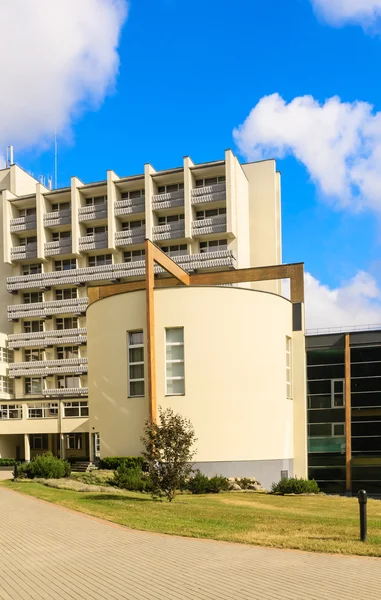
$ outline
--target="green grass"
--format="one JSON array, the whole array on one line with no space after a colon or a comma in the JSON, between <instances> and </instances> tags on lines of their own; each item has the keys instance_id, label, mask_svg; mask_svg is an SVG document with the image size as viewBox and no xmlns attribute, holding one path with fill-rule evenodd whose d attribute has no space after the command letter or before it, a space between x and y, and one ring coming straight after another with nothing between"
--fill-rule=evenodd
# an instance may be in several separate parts
<instances>
[{"instance_id":1,"label":"green grass","mask_svg":"<svg viewBox=\"0 0 381 600\"><path fill-rule=\"evenodd\" d=\"M211 539L265 546L334 553L381 556L381 501L368 500L368 526L369 540L366 544L359 541L358 499L324 496L275 496L257 493L228 493L202 496L180 495L172 503L153 501L150 496L137 493L114 494L111 487L110 493L84 493L49 488L38 483L16 483L8 481L2 483L5 487L79 511L136 529L169 534Z\"/></svg>"}]
</instances>

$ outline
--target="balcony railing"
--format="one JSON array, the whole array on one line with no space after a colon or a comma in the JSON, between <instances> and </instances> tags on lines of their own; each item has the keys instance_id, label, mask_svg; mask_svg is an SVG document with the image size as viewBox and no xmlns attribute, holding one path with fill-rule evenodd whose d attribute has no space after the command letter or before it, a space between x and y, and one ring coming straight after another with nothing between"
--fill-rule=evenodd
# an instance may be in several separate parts
<instances>
[{"instance_id":1,"label":"balcony railing","mask_svg":"<svg viewBox=\"0 0 381 600\"><path fill-rule=\"evenodd\" d=\"M184 206L184 190L177 190L179 191L170 192L156 195L152 196L152 209L155 210Z\"/></svg>"},{"instance_id":2,"label":"balcony railing","mask_svg":"<svg viewBox=\"0 0 381 600\"><path fill-rule=\"evenodd\" d=\"M37 243L35 242L26 245L11 247L11 261L37 258Z\"/></svg>"},{"instance_id":3,"label":"balcony railing","mask_svg":"<svg viewBox=\"0 0 381 600\"><path fill-rule=\"evenodd\" d=\"M208 203L212 202L225 201L226 199L226 183L220 183L214 185L202 187L203 188L196 188L192 190L192 197L191 201L193 205Z\"/></svg>"},{"instance_id":4,"label":"balcony railing","mask_svg":"<svg viewBox=\"0 0 381 600\"><path fill-rule=\"evenodd\" d=\"M71 209L63 209L59 211L52 211L44 214L43 218L45 227L52 227L62 225L66 225L71 224Z\"/></svg>"},{"instance_id":5,"label":"balcony railing","mask_svg":"<svg viewBox=\"0 0 381 600\"><path fill-rule=\"evenodd\" d=\"M29 215L21 217L11 219L10 224L10 232L13 233L23 231L36 229L36 215Z\"/></svg>"},{"instance_id":6,"label":"balcony railing","mask_svg":"<svg viewBox=\"0 0 381 600\"><path fill-rule=\"evenodd\" d=\"M231 250L220 250L222 251L208 252L190 255L183 255L171 258L184 269L189 272L196 270L214 268L236 268L236 258L234 252Z\"/></svg>"},{"instance_id":7,"label":"balcony railing","mask_svg":"<svg viewBox=\"0 0 381 600\"><path fill-rule=\"evenodd\" d=\"M68 238L63 238L59 240L45 243L45 248L44 246L46 256L51 256L63 254L72 254L72 237Z\"/></svg>"},{"instance_id":8,"label":"balcony railing","mask_svg":"<svg viewBox=\"0 0 381 600\"><path fill-rule=\"evenodd\" d=\"M153 227L153 241L160 241L168 239L181 239L185 237L185 229L184 220L164 224L166 225L160 225Z\"/></svg>"},{"instance_id":9,"label":"balcony railing","mask_svg":"<svg viewBox=\"0 0 381 600\"><path fill-rule=\"evenodd\" d=\"M87 339L87 328L79 328L75 329L50 330L41 332L26 332L15 334L11 334L8 336L9 348L34 347L40 346L43 347L47 347L57 345L71 344L78 345L86 343Z\"/></svg>"},{"instance_id":10,"label":"balcony railing","mask_svg":"<svg viewBox=\"0 0 381 600\"><path fill-rule=\"evenodd\" d=\"M99 249L108 248L108 232L102 233L97 233L79 238L79 250L83 252L84 251Z\"/></svg>"},{"instance_id":11,"label":"balcony railing","mask_svg":"<svg viewBox=\"0 0 381 600\"><path fill-rule=\"evenodd\" d=\"M88 396L88 387L77 387L75 388L46 388L42 390L43 395L52 397L71 396Z\"/></svg>"},{"instance_id":12,"label":"balcony railing","mask_svg":"<svg viewBox=\"0 0 381 600\"><path fill-rule=\"evenodd\" d=\"M196 220L192 222L192 236L194 237L203 236L211 234L221 233L225 233L227 226L226 215L220 215L200 220Z\"/></svg>"},{"instance_id":13,"label":"balcony railing","mask_svg":"<svg viewBox=\"0 0 381 600\"><path fill-rule=\"evenodd\" d=\"M145 197L139 197L141 198L128 199L124 199L115 202L114 206L115 210L115 216L120 216L132 214L143 213L145 212Z\"/></svg>"},{"instance_id":14,"label":"balcony railing","mask_svg":"<svg viewBox=\"0 0 381 600\"><path fill-rule=\"evenodd\" d=\"M86 206L79 208L78 213L78 222L86 222L90 221L103 219L107 219L107 204L106 202L102 204L92 205Z\"/></svg>"},{"instance_id":15,"label":"balcony railing","mask_svg":"<svg viewBox=\"0 0 381 600\"><path fill-rule=\"evenodd\" d=\"M10 378L35 375L36 376L49 376L57 374L83 374L87 373L88 367L87 368L88 358L73 358L71 359L67 359L44 361L31 361L27 362L13 363L9 370L8 374Z\"/></svg>"},{"instance_id":16,"label":"balcony railing","mask_svg":"<svg viewBox=\"0 0 381 600\"><path fill-rule=\"evenodd\" d=\"M145 225L140 227L134 228L127 230L119 231L115 233L115 246L118 247L128 246L134 244L139 244L144 242L145 238Z\"/></svg>"},{"instance_id":17,"label":"balcony railing","mask_svg":"<svg viewBox=\"0 0 381 600\"><path fill-rule=\"evenodd\" d=\"M59 314L70 314L74 313L79 315L85 312L88 304L88 300L87 296L82 298L78 298L62 300L58 300L49 302L39 302L27 304L17 304L8 306L8 320L16 320L21 318L38 317L47 317Z\"/></svg>"}]
</instances>

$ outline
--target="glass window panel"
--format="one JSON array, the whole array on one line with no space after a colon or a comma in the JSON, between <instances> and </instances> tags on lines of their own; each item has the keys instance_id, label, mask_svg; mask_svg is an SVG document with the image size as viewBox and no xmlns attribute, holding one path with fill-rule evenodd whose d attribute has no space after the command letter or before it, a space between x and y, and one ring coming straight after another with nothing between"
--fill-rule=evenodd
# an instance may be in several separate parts
<instances>
[{"instance_id":1,"label":"glass window panel","mask_svg":"<svg viewBox=\"0 0 381 600\"><path fill-rule=\"evenodd\" d=\"M333 424L333 435L336 436L344 436L345 434L345 425L342 423L335 423L337 424Z\"/></svg>"},{"instance_id":2,"label":"glass window panel","mask_svg":"<svg viewBox=\"0 0 381 600\"><path fill-rule=\"evenodd\" d=\"M311 437L328 436L330 437L332 432L331 429L331 423L324 423L322 424L310 424L308 428L309 428L309 436Z\"/></svg>"},{"instance_id":3,"label":"glass window panel","mask_svg":"<svg viewBox=\"0 0 381 600\"><path fill-rule=\"evenodd\" d=\"M167 344L174 343L183 343L184 339L184 332L183 328L170 328L166 330L166 340Z\"/></svg>"},{"instance_id":4,"label":"glass window panel","mask_svg":"<svg viewBox=\"0 0 381 600\"><path fill-rule=\"evenodd\" d=\"M130 341L130 346L134 345L138 345L143 344L143 332L141 331L137 331L139 332L132 332L129 334L130 338L129 343Z\"/></svg>"},{"instance_id":5,"label":"glass window panel","mask_svg":"<svg viewBox=\"0 0 381 600\"><path fill-rule=\"evenodd\" d=\"M143 362L144 362L144 349L145 348L142 347L138 348L130 348L129 353L129 357L130 363Z\"/></svg>"},{"instance_id":6,"label":"glass window panel","mask_svg":"<svg viewBox=\"0 0 381 600\"><path fill-rule=\"evenodd\" d=\"M167 345L166 348L166 359L169 360L184 360L184 346L182 345Z\"/></svg>"},{"instance_id":7,"label":"glass window panel","mask_svg":"<svg viewBox=\"0 0 381 600\"><path fill-rule=\"evenodd\" d=\"M167 394L184 394L185 390L184 379L178 379L170 380L171 379L167 380Z\"/></svg>"},{"instance_id":8,"label":"glass window panel","mask_svg":"<svg viewBox=\"0 0 381 600\"><path fill-rule=\"evenodd\" d=\"M130 375L130 379L144 379L144 364L140 365L131 365L131 363L129 369Z\"/></svg>"},{"instance_id":9,"label":"glass window panel","mask_svg":"<svg viewBox=\"0 0 381 600\"><path fill-rule=\"evenodd\" d=\"M144 381L131 381L130 384L130 395L133 396L144 396Z\"/></svg>"},{"instance_id":10,"label":"glass window panel","mask_svg":"<svg viewBox=\"0 0 381 600\"><path fill-rule=\"evenodd\" d=\"M184 377L184 363L182 362L179 363L175 362L176 363L167 362L167 376L168 378L175 377Z\"/></svg>"}]
</instances>

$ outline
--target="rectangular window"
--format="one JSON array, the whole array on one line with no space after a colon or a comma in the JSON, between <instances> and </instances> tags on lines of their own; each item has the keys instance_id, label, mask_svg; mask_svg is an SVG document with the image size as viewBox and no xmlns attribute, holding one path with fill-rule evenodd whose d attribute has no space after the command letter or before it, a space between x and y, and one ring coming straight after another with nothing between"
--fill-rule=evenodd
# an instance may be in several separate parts
<instances>
[{"instance_id":1,"label":"rectangular window","mask_svg":"<svg viewBox=\"0 0 381 600\"><path fill-rule=\"evenodd\" d=\"M218 209L205 210L197 211L196 214L196 219L198 220L202 220L208 218L209 218L220 215L226 215L226 208L216 208Z\"/></svg>"},{"instance_id":2,"label":"rectangular window","mask_svg":"<svg viewBox=\"0 0 381 600\"><path fill-rule=\"evenodd\" d=\"M107 200L106 196L97 196L99 197L86 198L85 200L86 206L95 206L104 204L108 201Z\"/></svg>"},{"instance_id":3,"label":"rectangular window","mask_svg":"<svg viewBox=\"0 0 381 600\"><path fill-rule=\"evenodd\" d=\"M105 255L89 256L88 259L88 266L91 267L106 265L112 264L112 256L111 254L107 254Z\"/></svg>"},{"instance_id":4,"label":"rectangular window","mask_svg":"<svg viewBox=\"0 0 381 600\"><path fill-rule=\"evenodd\" d=\"M54 266L56 271L61 271L72 270L77 268L77 263L76 259L65 259L63 260L59 260L54 262Z\"/></svg>"},{"instance_id":5,"label":"rectangular window","mask_svg":"<svg viewBox=\"0 0 381 600\"><path fill-rule=\"evenodd\" d=\"M13 381L6 376L0 376L0 392L9 394L13 394L14 390Z\"/></svg>"},{"instance_id":6,"label":"rectangular window","mask_svg":"<svg viewBox=\"0 0 381 600\"><path fill-rule=\"evenodd\" d=\"M290 337L286 337L286 388L287 398L290 399L292 398L292 369L291 371L292 363L292 341Z\"/></svg>"},{"instance_id":7,"label":"rectangular window","mask_svg":"<svg viewBox=\"0 0 381 600\"><path fill-rule=\"evenodd\" d=\"M35 320L37 321L24 321L23 325L25 334L26 333L37 332L43 332L44 330L44 323L43 321L39 321Z\"/></svg>"},{"instance_id":8,"label":"rectangular window","mask_svg":"<svg viewBox=\"0 0 381 600\"><path fill-rule=\"evenodd\" d=\"M121 198L124 199L135 199L146 196L145 195L145 193L144 189L142 190L133 190L121 193Z\"/></svg>"},{"instance_id":9,"label":"rectangular window","mask_svg":"<svg viewBox=\"0 0 381 600\"><path fill-rule=\"evenodd\" d=\"M34 207L29 208L19 209L19 217L24 217L29 216L36 215L36 208Z\"/></svg>"},{"instance_id":10,"label":"rectangular window","mask_svg":"<svg viewBox=\"0 0 381 600\"><path fill-rule=\"evenodd\" d=\"M161 247L161 250L171 257L184 255L188 254L188 249L187 244L176 244L178 245L165 246Z\"/></svg>"},{"instance_id":11,"label":"rectangular window","mask_svg":"<svg viewBox=\"0 0 381 600\"><path fill-rule=\"evenodd\" d=\"M162 216L158 218L158 224L160 225L167 224L184 220L184 214L180 214L178 215L174 215Z\"/></svg>"},{"instance_id":12,"label":"rectangular window","mask_svg":"<svg viewBox=\"0 0 381 600\"><path fill-rule=\"evenodd\" d=\"M27 377L25 379L25 394L41 394L42 392L42 380L41 378Z\"/></svg>"},{"instance_id":13,"label":"rectangular window","mask_svg":"<svg viewBox=\"0 0 381 600\"><path fill-rule=\"evenodd\" d=\"M126 263L140 261L144 261L145 259L145 250L143 249L141 250L128 251L124 252L124 262Z\"/></svg>"},{"instance_id":14,"label":"rectangular window","mask_svg":"<svg viewBox=\"0 0 381 600\"><path fill-rule=\"evenodd\" d=\"M43 302L43 293L41 292L29 292L23 294L23 304L39 303Z\"/></svg>"},{"instance_id":15,"label":"rectangular window","mask_svg":"<svg viewBox=\"0 0 381 600\"><path fill-rule=\"evenodd\" d=\"M216 177L196 180L196 187L198 188L213 185L215 185L219 183L224 183L226 180L225 176L220 176Z\"/></svg>"},{"instance_id":16,"label":"rectangular window","mask_svg":"<svg viewBox=\"0 0 381 600\"><path fill-rule=\"evenodd\" d=\"M55 293L56 297L57 300L72 299L74 299L78 297L77 288L67 288L65 289L56 289Z\"/></svg>"},{"instance_id":17,"label":"rectangular window","mask_svg":"<svg viewBox=\"0 0 381 600\"><path fill-rule=\"evenodd\" d=\"M127 231L136 229L141 227L145 225L145 219L141 220L127 221L122 223L122 231Z\"/></svg>"},{"instance_id":18,"label":"rectangular window","mask_svg":"<svg viewBox=\"0 0 381 600\"><path fill-rule=\"evenodd\" d=\"M13 350L7 348L1 347L0 350L0 361L2 362L9 363L13 363L14 361L14 354Z\"/></svg>"},{"instance_id":19,"label":"rectangular window","mask_svg":"<svg viewBox=\"0 0 381 600\"><path fill-rule=\"evenodd\" d=\"M56 321L56 329L58 330L73 329L77 329L78 327L78 321L77 317L69 317L65 318L57 318Z\"/></svg>"},{"instance_id":20,"label":"rectangular window","mask_svg":"<svg viewBox=\"0 0 381 600\"><path fill-rule=\"evenodd\" d=\"M46 434L30 434L30 445L31 449L36 450L44 450L48 448L48 435Z\"/></svg>"},{"instance_id":21,"label":"rectangular window","mask_svg":"<svg viewBox=\"0 0 381 600\"><path fill-rule=\"evenodd\" d=\"M79 350L78 346L65 346L63 347L57 347L57 358L61 360L66 359L77 358L79 355Z\"/></svg>"},{"instance_id":22,"label":"rectangular window","mask_svg":"<svg viewBox=\"0 0 381 600\"><path fill-rule=\"evenodd\" d=\"M30 236L32 237L20 238L19 239L19 246L26 246L37 243L37 237L35 236Z\"/></svg>"},{"instance_id":23,"label":"rectangular window","mask_svg":"<svg viewBox=\"0 0 381 600\"><path fill-rule=\"evenodd\" d=\"M82 448L82 434L80 433L71 433L66 435L66 449L77 450L81 450Z\"/></svg>"},{"instance_id":24,"label":"rectangular window","mask_svg":"<svg viewBox=\"0 0 381 600\"><path fill-rule=\"evenodd\" d=\"M145 392L144 369L144 346L143 331L128 332L128 351L129 385L129 397L137 397L144 396Z\"/></svg>"},{"instance_id":25,"label":"rectangular window","mask_svg":"<svg viewBox=\"0 0 381 600\"><path fill-rule=\"evenodd\" d=\"M345 379L332 379L331 382L331 408L343 408L345 405Z\"/></svg>"},{"instance_id":26,"label":"rectangular window","mask_svg":"<svg viewBox=\"0 0 381 600\"><path fill-rule=\"evenodd\" d=\"M21 405L9 404L1 404L0 407L0 419L21 419L22 417L22 407Z\"/></svg>"},{"instance_id":27,"label":"rectangular window","mask_svg":"<svg viewBox=\"0 0 381 600\"><path fill-rule=\"evenodd\" d=\"M51 208L53 212L57 211L70 210L71 207L70 202L63 202L61 203L55 203L51 205Z\"/></svg>"},{"instance_id":28,"label":"rectangular window","mask_svg":"<svg viewBox=\"0 0 381 600\"><path fill-rule=\"evenodd\" d=\"M62 231L60 232L53 232L52 235L52 241L58 241L64 239L69 239L71 236L71 231Z\"/></svg>"},{"instance_id":29,"label":"rectangular window","mask_svg":"<svg viewBox=\"0 0 381 600\"><path fill-rule=\"evenodd\" d=\"M308 424L308 437L345 437L345 423L318 423L314 424Z\"/></svg>"},{"instance_id":30,"label":"rectangular window","mask_svg":"<svg viewBox=\"0 0 381 600\"><path fill-rule=\"evenodd\" d=\"M203 242L200 242L200 253L211 252L219 251L223 250L227 250L227 239L222 239L218 240L211 240Z\"/></svg>"},{"instance_id":31,"label":"rectangular window","mask_svg":"<svg viewBox=\"0 0 381 600\"><path fill-rule=\"evenodd\" d=\"M86 400L82 402L64 402L64 417L87 417L89 414L88 402Z\"/></svg>"},{"instance_id":32,"label":"rectangular window","mask_svg":"<svg viewBox=\"0 0 381 600\"><path fill-rule=\"evenodd\" d=\"M22 275L38 274L42 273L42 266L39 262L35 264L26 264L22 265Z\"/></svg>"},{"instance_id":33,"label":"rectangular window","mask_svg":"<svg viewBox=\"0 0 381 600\"><path fill-rule=\"evenodd\" d=\"M184 357L184 327L179 327L177 328L169 328L165 330L166 342L165 340L166 360L166 395L183 395L185 392Z\"/></svg>"},{"instance_id":34,"label":"rectangular window","mask_svg":"<svg viewBox=\"0 0 381 600\"><path fill-rule=\"evenodd\" d=\"M41 349L25 349L24 352L24 358L25 362L29 362L42 361L44 360L44 351Z\"/></svg>"},{"instance_id":35,"label":"rectangular window","mask_svg":"<svg viewBox=\"0 0 381 600\"><path fill-rule=\"evenodd\" d=\"M80 377L75 375L70 375L66 376L57 376L57 388L62 388L66 389L67 388L79 388L80 386Z\"/></svg>"},{"instance_id":36,"label":"rectangular window","mask_svg":"<svg viewBox=\"0 0 381 600\"><path fill-rule=\"evenodd\" d=\"M184 183L179 183L175 184L171 184L158 187L158 194L175 192L176 191L183 190L184 188Z\"/></svg>"},{"instance_id":37,"label":"rectangular window","mask_svg":"<svg viewBox=\"0 0 381 600\"><path fill-rule=\"evenodd\" d=\"M98 433L94 433L94 452L96 457L100 457L100 434Z\"/></svg>"},{"instance_id":38,"label":"rectangular window","mask_svg":"<svg viewBox=\"0 0 381 600\"><path fill-rule=\"evenodd\" d=\"M35 403L28 405L28 419L47 418L58 418L58 403Z\"/></svg>"},{"instance_id":39,"label":"rectangular window","mask_svg":"<svg viewBox=\"0 0 381 600\"><path fill-rule=\"evenodd\" d=\"M108 226L106 225L104 226L90 227L86 229L86 236L91 236L95 234L107 233L108 229Z\"/></svg>"}]
</instances>

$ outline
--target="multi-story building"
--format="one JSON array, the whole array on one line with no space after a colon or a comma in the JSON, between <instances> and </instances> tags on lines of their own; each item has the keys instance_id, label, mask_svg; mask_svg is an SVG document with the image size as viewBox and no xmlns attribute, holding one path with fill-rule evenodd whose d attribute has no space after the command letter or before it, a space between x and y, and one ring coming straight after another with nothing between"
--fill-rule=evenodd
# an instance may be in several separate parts
<instances>
[{"instance_id":1,"label":"multi-story building","mask_svg":"<svg viewBox=\"0 0 381 600\"><path fill-rule=\"evenodd\" d=\"M158 172L148 163L140 175L121 177L109 170L105 181L87 184L74 177L69 188L49 190L15 164L0 172L0 187L2 191L3 271L0 286L0 330L3 335L2 407L0 417L0 455L28 458L45 448L63 456L88 457L99 450L98 428L89 424L88 372L86 314L89 287L119 282L140 281L145 277L144 242L149 239L189 274L281 264L280 177L273 160L242 165L228 149L223 160L195 165L188 156L181 167ZM281 294L281 280L239 284L258 291ZM194 310L204 310L197 301Z\"/></svg>"}]
</instances>

